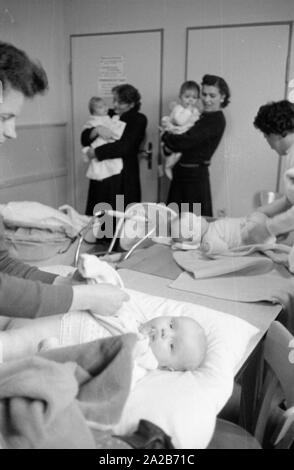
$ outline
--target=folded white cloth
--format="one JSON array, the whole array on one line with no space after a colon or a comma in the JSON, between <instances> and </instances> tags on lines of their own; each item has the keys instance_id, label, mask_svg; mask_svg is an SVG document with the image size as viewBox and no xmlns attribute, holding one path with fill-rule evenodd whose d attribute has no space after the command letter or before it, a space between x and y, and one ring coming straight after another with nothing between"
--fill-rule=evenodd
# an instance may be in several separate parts
<instances>
[{"instance_id":1,"label":"folded white cloth","mask_svg":"<svg viewBox=\"0 0 294 470\"><path fill-rule=\"evenodd\" d=\"M219 259L210 259L201 254L199 251L187 252L177 251L173 253L173 257L176 262L180 266L186 271L192 273L195 279L200 279L223 276L228 274L235 273L252 274L258 274L270 271L273 266L273 261L266 257L257 256L223 257Z\"/></svg>"},{"instance_id":2,"label":"folded white cloth","mask_svg":"<svg viewBox=\"0 0 294 470\"><path fill-rule=\"evenodd\" d=\"M123 282L121 278L117 272L110 264L105 261L101 261L97 256L87 254L83 254L79 256L78 265L78 269L81 275L88 280L88 282L93 284L100 283L107 283L115 285L119 287L124 288Z\"/></svg>"},{"instance_id":3,"label":"folded white cloth","mask_svg":"<svg viewBox=\"0 0 294 470\"><path fill-rule=\"evenodd\" d=\"M59 232L65 234L69 237L75 237L78 233L89 221L90 217L82 215L77 212L70 206L66 205L62 206L58 209L33 201L13 201L6 204L0 204L0 213L4 220L5 226L10 227L23 227L49 230L53 232Z\"/></svg>"}]
</instances>

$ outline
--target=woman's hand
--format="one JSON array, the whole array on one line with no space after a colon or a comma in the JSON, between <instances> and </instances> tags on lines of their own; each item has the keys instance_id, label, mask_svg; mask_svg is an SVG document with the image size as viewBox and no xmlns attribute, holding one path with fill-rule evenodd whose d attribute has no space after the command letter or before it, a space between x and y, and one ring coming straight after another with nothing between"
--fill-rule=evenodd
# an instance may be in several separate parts
<instances>
[{"instance_id":1,"label":"woman's hand","mask_svg":"<svg viewBox=\"0 0 294 470\"><path fill-rule=\"evenodd\" d=\"M79 273L78 269L77 269L65 276L60 275L56 277L54 281L53 280L53 285L59 285L57 286L66 285L75 285L86 284L87 280Z\"/></svg>"},{"instance_id":2,"label":"woman's hand","mask_svg":"<svg viewBox=\"0 0 294 470\"><path fill-rule=\"evenodd\" d=\"M164 156L170 156L173 152L163 143L161 143L162 153L163 151Z\"/></svg>"},{"instance_id":3,"label":"woman's hand","mask_svg":"<svg viewBox=\"0 0 294 470\"><path fill-rule=\"evenodd\" d=\"M90 285L81 285L73 286L73 301L70 310L90 310L92 313L106 316L110 316L116 313L122 306L125 301L129 300L128 294L120 288L111 284L101 283L102 284Z\"/></svg>"},{"instance_id":4,"label":"woman's hand","mask_svg":"<svg viewBox=\"0 0 294 470\"><path fill-rule=\"evenodd\" d=\"M95 158L96 158L95 151L96 150L91 147L89 147L89 148L86 155L87 155L88 159L91 160Z\"/></svg>"},{"instance_id":5,"label":"woman's hand","mask_svg":"<svg viewBox=\"0 0 294 470\"><path fill-rule=\"evenodd\" d=\"M60 275L55 278L53 282L53 285L58 286L67 285L71 285L72 283L72 274L70 274L66 276L62 276Z\"/></svg>"}]
</instances>

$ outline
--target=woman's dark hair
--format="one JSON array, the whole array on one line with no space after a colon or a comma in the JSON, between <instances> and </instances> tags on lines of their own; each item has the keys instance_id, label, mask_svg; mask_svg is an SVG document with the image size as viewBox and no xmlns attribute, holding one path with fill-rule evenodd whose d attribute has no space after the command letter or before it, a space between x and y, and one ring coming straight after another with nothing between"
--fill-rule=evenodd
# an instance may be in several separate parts
<instances>
[{"instance_id":1,"label":"woman's dark hair","mask_svg":"<svg viewBox=\"0 0 294 470\"><path fill-rule=\"evenodd\" d=\"M48 81L46 73L40 64L32 61L25 52L8 43L0 42L0 80L4 91L10 87L24 94L24 96L30 98L37 94L42 93L48 88Z\"/></svg>"},{"instance_id":2,"label":"woman's dark hair","mask_svg":"<svg viewBox=\"0 0 294 470\"><path fill-rule=\"evenodd\" d=\"M123 85L114 86L116 87L112 88L112 93L116 93L120 102L130 104L134 104L134 108L137 112L140 109L141 105L141 96L139 92L136 88L129 84L121 84Z\"/></svg>"},{"instance_id":3,"label":"woman's dark hair","mask_svg":"<svg viewBox=\"0 0 294 470\"><path fill-rule=\"evenodd\" d=\"M290 133L294 133L294 104L286 100L281 101L269 103L260 107L256 116L254 120L254 126L266 135L275 134L284 137Z\"/></svg>"},{"instance_id":4,"label":"woman's dark hair","mask_svg":"<svg viewBox=\"0 0 294 470\"><path fill-rule=\"evenodd\" d=\"M224 79L220 77L219 76L207 74L203 76L201 86L203 87L204 85L217 87L219 90L220 94L224 96L224 100L221 104L221 108L225 108L230 102L231 93L228 85Z\"/></svg>"},{"instance_id":5,"label":"woman's dark hair","mask_svg":"<svg viewBox=\"0 0 294 470\"><path fill-rule=\"evenodd\" d=\"M179 93L179 96L183 95L187 90L193 90L197 91L198 95L200 94L200 86L195 81L189 80L187 81L186 81L181 85Z\"/></svg>"}]
</instances>

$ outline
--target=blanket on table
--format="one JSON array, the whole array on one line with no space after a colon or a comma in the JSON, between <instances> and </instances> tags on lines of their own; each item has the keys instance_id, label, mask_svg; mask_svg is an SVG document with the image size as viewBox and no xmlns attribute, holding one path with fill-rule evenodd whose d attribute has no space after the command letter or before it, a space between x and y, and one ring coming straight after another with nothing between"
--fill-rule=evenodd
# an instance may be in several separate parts
<instances>
[{"instance_id":1,"label":"blanket on table","mask_svg":"<svg viewBox=\"0 0 294 470\"><path fill-rule=\"evenodd\" d=\"M170 287L177 289L217 298L241 302L257 302L266 301L276 304L280 304L283 308L283 322L292 333L294 333L294 278L283 265L274 263L264 258L258 257L251 259L252 265L245 268L241 258L235 258L218 255L218 259L214 260L202 260L199 264L199 271L197 267L198 263L196 257L191 257L192 253L186 253L190 255L188 260L184 259L185 253L178 254L174 257L181 264L182 268L187 267L187 272L181 273L170 285Z\"/></svg>"}]
</instances>

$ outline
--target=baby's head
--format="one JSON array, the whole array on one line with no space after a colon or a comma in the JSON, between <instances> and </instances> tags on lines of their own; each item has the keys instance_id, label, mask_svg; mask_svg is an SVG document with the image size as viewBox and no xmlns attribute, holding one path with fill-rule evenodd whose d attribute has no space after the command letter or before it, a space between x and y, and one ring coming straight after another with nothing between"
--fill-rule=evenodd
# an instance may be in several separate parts
<instances>
[{"instance_id":1,"label":"baby's head","mask_svg":"<svg viewBox=\"0 0 294 470\"><path fill-rule=\"evenodd\" d=\"M208 223L204 217L198 216L192 213L188 212L184 212L177 217L172 220L170 227L171 237L174 242L181 242L190 243L193 245L200 244L203 236L206 232L208 227Z\"/></svg>"},{"instance_id":2,"label":"baby's head","mask_svg":"<svg viewBox=\"0 0 294 470\"><path fill-rule=\"evenodd\" d=\"M191 107L195 107L198 101L200 93L200 88L198 84L194 81L189 80L189 81L184 82L181 86L179 94L179 96L181 104L184 108Z\"/></svg>"},{"instance_id":3,"label":"baby's head","mask_svg":"<svg viewBox=\"0 0 294 470\"><path fill-rule=\"evenodd\" d=\"M141 326L141 331L149 336L151 349L158 362L158 367L164 369L179 371L195 370L200 366L204 359L207 348L207 340L203 328L194 319L184 316L161 316L152 319Z\"/></svg>"},{"instance_id":4,"label":"baby's head","mask_svg":"<svg viewBox=\"0 0 294 470\"><path fill-rule=\"evenodd\" d=\"M108 109L108 108L105 102L102 98L93 96L90 100L88 106L90 114L96 116L103 116L107 115Z\"/></svg>"}]
</instances>

